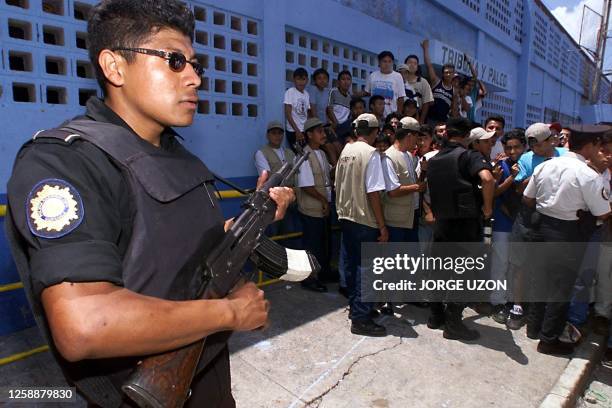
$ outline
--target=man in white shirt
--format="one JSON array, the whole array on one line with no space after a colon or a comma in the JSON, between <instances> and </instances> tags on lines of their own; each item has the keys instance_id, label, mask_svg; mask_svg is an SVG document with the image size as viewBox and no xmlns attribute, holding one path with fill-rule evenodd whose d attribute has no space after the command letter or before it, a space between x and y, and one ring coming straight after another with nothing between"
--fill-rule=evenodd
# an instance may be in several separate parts
<instances>
[{"instance_id":1,"label":"man in white shirt","mask_svg":"<svg viewBox=\"0 0 612 408\"><path fill-rule=\"evenodd\" d=\"M389 51L383 51L378 55L379 71L375 71L371 73L366 82L365 91L366 95L379 95L383 97L385 101L384 117L394 112L402 113L403 102L406 95L404 85L404 81L401 75L397 72L393 71L394 55Z\"/></svg>"},{"instance_id":2,"label":"man in white shirt","mask_svg":"<svg viewBox=\"0 0 612 408\"><path fill-rule=\"evenodd\" d=\"M304 127L307 143L304 152L309 154L308 159L301 166L299 170L297 185L299 189L297 196L298 208L302 222L303 235L302 240L304 248L312 253L317 259L321 266L321 270L318 276L312 276L301 283L303 288L318 292L326 292L327 288L319 279L331 278L329 263L330 247L330 228L329 219L332 193L330 172L331 167L324 152L320 147L326 143L326 136L323 123L317 117L306 120Z\"/></svg>"},{"instance_id":3,"label":"man in white shirt","mask_svg":"<svg viewBox=\"0 0 612 408\"><path fill-rule=\"evenodd\" d=\"M282 124L278 121L272 121L268 123L266 136L268 140L268 144L259 149L255 154L255 165L260 177L264 170L273 173L277 171L286 163L294 163L294 153L289 149L285 147L282 147L283 135L284 132ZM294 186L292 182L290 186Z\"/></svg>"},{"instance_id":4,"label":"man in white shirt","mask_svg":"<svg viewBox=\"0 0 612 408\"><path fill-rule=\"evenodd\" d=\"M589 223L595 224L595 219L606 220L610 213L610 205L602 181L597 172L587 165L586 160L590 159L599 151L601 142L600 138L607 127L587 126L572 128L572 137L570 141L570 152L563 156L546 161L536 168L523 194L525 203L536 209L536 220L533 226L533 233L537 241L556 243L548 254L545 246L538 250L539 255L533 257L534 266L531 278L532 300L540 300L529 308L527 323L527 336L539 340L538 351L545 354L569 354L573 352L574 344L564 341L560 338L564 331L573 286L577 276L585 247L576 243L586 242L589 237L585 230L591 229ZM590 213L590 217L582 217L585 212Z\"/></svg>"},{"instance_id":5,"label":"man in white shirt","mask_svg":"<svg viewBox=\"0 0 612 408\"><path fill-rule=\"evenodd\" d=\"M291 149L295 152L294 145L296 142L302 145L306 144L303 132L304 124L308 117L313 116L311 106L310 95L305 89L308 82L308 72L302 67L296 69L293 73L294 86L290 88L285 92L284 101L284 109L286 120L286 125L287 141Z\"/></svg>"}]
</instances>

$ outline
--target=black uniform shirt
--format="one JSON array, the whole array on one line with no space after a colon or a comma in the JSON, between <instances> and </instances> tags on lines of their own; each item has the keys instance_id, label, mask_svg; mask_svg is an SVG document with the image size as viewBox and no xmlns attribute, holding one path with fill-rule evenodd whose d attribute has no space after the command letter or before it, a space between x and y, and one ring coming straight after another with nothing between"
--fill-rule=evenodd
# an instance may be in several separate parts
<instances>
[{"instance_id":1,"label":"black uniform shirt","mask_svg":"<svg viewBox=\"0 0 612 408\"><path fill-rule=\"evenodd\" d=\"M481 193L478 191L481 180L479 176L479 171L486 169L491 171L492 169L491 163L479 151L468 149L465 153L460 156L459 163L459 169L464 178L473 184L479 205L482 205L483 198ZM457 147L464 147L460 144L455 142L448 142L443 149L453 149Z\"/></svg>"},{"instance_id":2,"label":"black uniform shirt","mask_svg":"<svg viewBox=\"0 0 612 408\"><path fill-rule=\"evenodd\" d=\"M116 163L102 151L90 143L78 139L70 144L54 139L39 139L23 148L18 155L8 187L9 208L16 227L27 243L33 289L37 299L44 288L63 282L84 282L105 281L122 286L122 259L130 240L133 211L128 184ZM58 189L63 200L74 204L76 215L68 226L60 219L60 223L53 228L52 222L36 213L36 207L42 205L37 197L49 197L49 190L42 191L45 185ZM86 118L110 123L131 129L121 118L99 99L93 98L88 102ZM175 133L170 129L162 135L161 149L172 150L175 145ZM141 142L144 149L159 149L142 139L132 130L133 136Z\"/></svg>"}]
</instances>

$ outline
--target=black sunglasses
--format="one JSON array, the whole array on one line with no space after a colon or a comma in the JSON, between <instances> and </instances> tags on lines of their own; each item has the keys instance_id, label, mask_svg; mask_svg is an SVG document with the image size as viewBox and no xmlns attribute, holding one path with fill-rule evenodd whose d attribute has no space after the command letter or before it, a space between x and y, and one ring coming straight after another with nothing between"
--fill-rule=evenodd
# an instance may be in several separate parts
<instances>
[{"instance_id":1,"label":"black sunglasses","mask_svg":"<svg viewBox=\"0 0 612 408\"><path fill-rule=\"evenodd\" d=\"M156 50L143 48L116 48L112 51L127 51L160 57L166 59L168 62L170 69L175 72L182 72L186 66L186 64L191 64L197 75L201 77L205 74L205 70L202 65L198 62L189 61L181 52L168 52L160 50Z\"/></svg>"}]
</instances>

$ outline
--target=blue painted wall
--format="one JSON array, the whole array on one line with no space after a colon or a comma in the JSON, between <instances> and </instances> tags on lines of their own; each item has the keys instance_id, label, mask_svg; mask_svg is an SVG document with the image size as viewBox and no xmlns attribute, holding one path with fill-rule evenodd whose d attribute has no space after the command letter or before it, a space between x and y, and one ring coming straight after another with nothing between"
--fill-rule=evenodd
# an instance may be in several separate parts
<instances>
[{"instance_id":1,"label":"blue painted wall","mask_svg":"<svg viewBox=\"0 0 612 408\"><path fill-rule=\"evenodd\" d=\"M482 114L504 114L510 126L524 126L535 121L550 120L554 114L569 122L581 119L588 121L612 120L609 105L593 108L582 105L593 76L586 59L538 0L316 0L297 2L268 0L188 1L198 17L195 48L208 70L200 93L201 105L192 127L180 130L187 146L203 159L212 170L247 186L254 185L253 153L263 142L266 121L283 119L282 98L292 69L303 65L311 72L325 61L333 77L345 67L355 73L355 82L359 88L371 70L376 69L375 55L383 49L391 50L400 62L408 54L422 55L420 43L426 37L439 46L450 47L460 53L467 52L480 63L508 75L509 81L505 90L489 84L492 91L485 103ZM4 193L14 157L20 145L40 129L48 128L84 111L79 102L79 90L97 90L85 50L77 46L77 40L86 30L86 23L75 16L95 0L29 0L27 8L8 6L4 0L0 3L0 194ZM30 323L16 292L0 297L0 315L17 316L9 323L14 329ZM0 239L0 284L17 279L4 242ZM32 102L15 102L12 97L14 84L27 86L32 94ZM9 57L26 55L27 72L11 70ZM226 216L234 215L239 209L239 199L223 203ZM60 75L46 73L46 58L60 62ZM11 38L8 26L25 28L28 39ZM44 31L56 34L61 45L48 45L42 40ZM63 104L52 104L49 98L57 88ZM603 82L602 95L608 95L609 83ZM12 303L16 305L11 313L3 309ZM43 12L43 2L52 6Z\"/></svg>"}]
</instances>

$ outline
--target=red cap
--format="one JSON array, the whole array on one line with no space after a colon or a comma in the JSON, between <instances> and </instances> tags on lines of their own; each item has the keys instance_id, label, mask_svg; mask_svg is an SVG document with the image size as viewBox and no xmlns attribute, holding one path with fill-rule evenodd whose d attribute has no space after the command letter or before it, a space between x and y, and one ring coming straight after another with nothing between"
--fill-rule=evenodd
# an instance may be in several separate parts
<instances>
[{"instance_id":1,"label":"red cap","mask_svg":"<svg viewBox=\"0 0 612 408\"><path fill-rule=\"evenodd\" d=\"M561 124L558 122L552 122L549 127L551 130L555 130L559 133L561 132L562 128Z\"/></svg>"}]
</instances>

